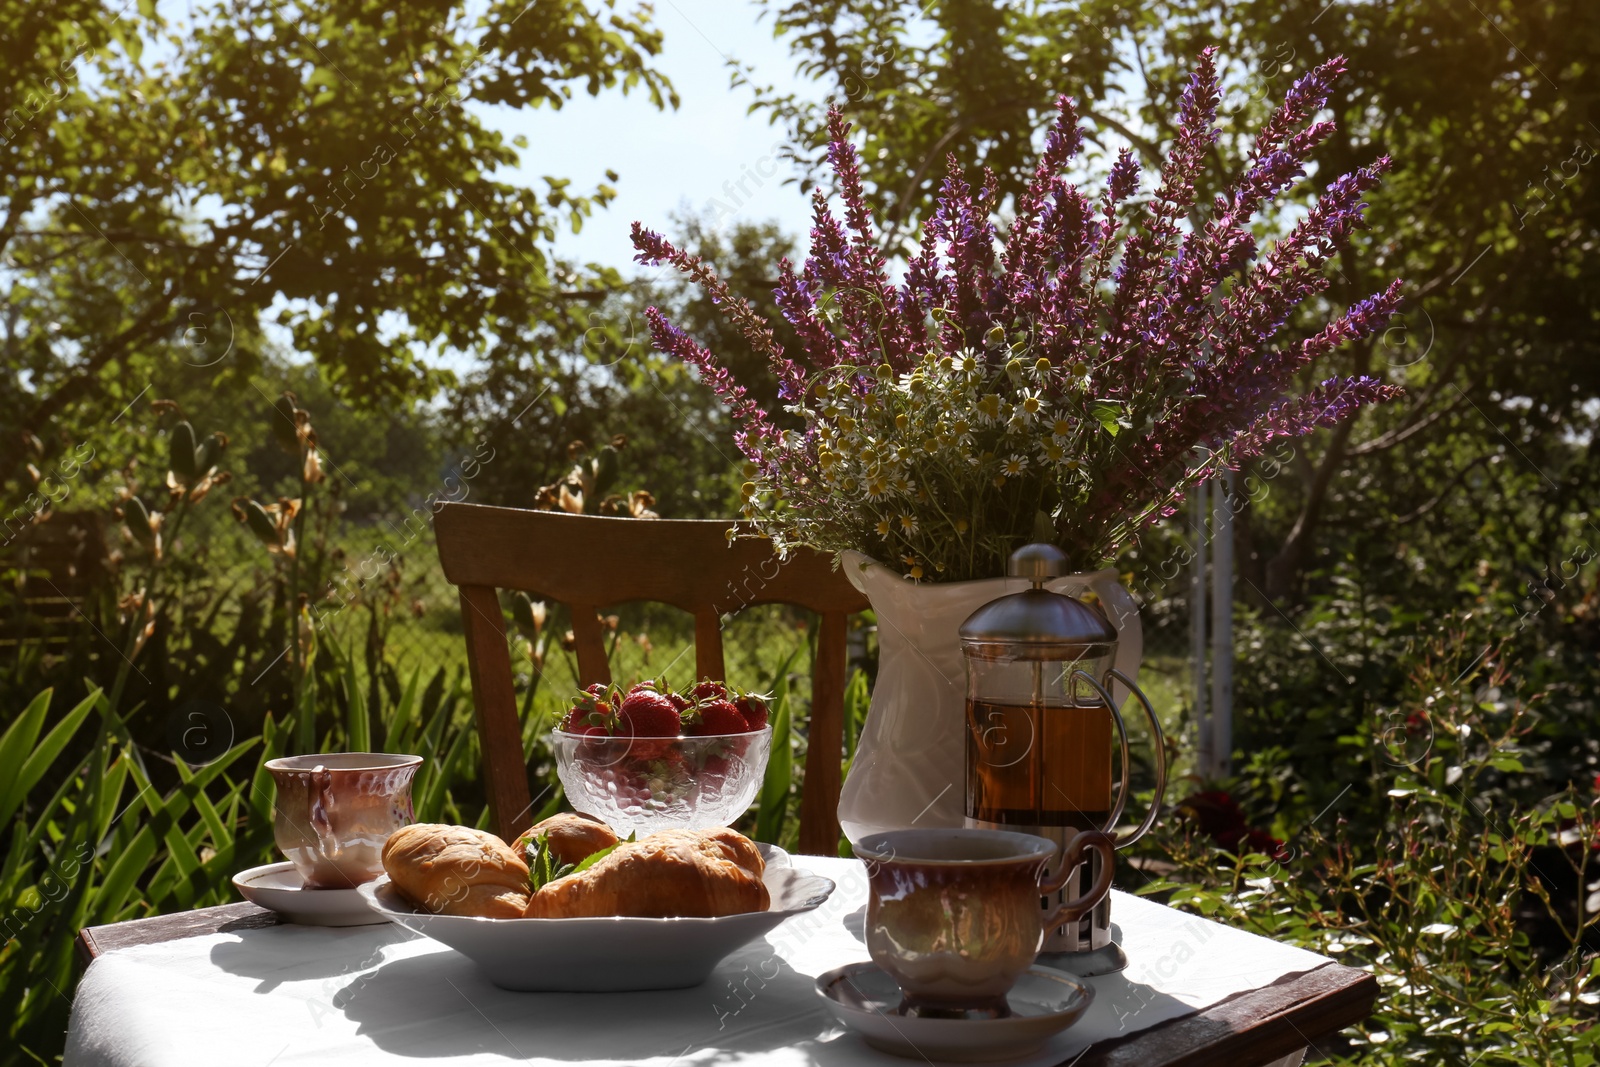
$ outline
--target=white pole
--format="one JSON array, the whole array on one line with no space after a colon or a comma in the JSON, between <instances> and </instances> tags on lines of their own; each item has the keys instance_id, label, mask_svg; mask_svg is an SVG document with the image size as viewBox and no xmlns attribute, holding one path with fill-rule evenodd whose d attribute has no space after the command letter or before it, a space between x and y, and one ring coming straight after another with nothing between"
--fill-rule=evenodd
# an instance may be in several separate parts
<instances>
[{"instance_id":1,"label":"white pole","mask_svg":"<svg viewBox=\"0 0 1600 1067\"><path fill-rule=\"evenodd\" d=\"M1191 648L1196 736L1197 769L1202 776L1210 776L1213 746L1211 724L1207 711L1208 700L1206 658L1206 579L1206 536L1208 524L1207 487L1204 482L1194 486L1191 504L1193 558L1190 579Z\"/></svg>"},{"instance_id":2,"label":"white pole","mask_svg":"<svg viewBox=\"0 0 1600 1067\"><path fill-rule=\"evenodd\" d=\"M1231 769L1232 701L1234 569L1233 506L1235 495L1235 472L1229 471L1213 485L1213 530L1211 612L1212 619L1211 716L1212 767L1215 777L1225 777Z\"/></svg>"}]
</instances>

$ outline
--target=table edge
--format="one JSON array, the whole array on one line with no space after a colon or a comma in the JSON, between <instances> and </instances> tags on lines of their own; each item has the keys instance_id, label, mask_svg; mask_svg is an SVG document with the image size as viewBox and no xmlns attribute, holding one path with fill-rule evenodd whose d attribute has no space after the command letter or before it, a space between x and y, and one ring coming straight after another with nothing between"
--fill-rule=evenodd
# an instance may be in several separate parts
<instances>
[{"instance_id":1,"label":"table edge","mask_svg":"<svg viewBox=\"0 0 1600 1067\"><path fill-rule=\"evenodd\" d=\"M210 934L225 930L269 927L282 923L276 913L249 902L237 902L229 904L86 927L78 932L76 943L80 959L86 964L109 951L146 944L154 944Z\"/></svg>"},{"instance_id":2,"label":"table edge","mask_svg":"<svg viewBox=\"0 0 1600 1067\"><path fill-rule=\"evenodd\" d=\"M1241 993L1201 1011L1176 1018L1116 1040L1095 1045L1079 1058L1059 1067L1187 1067L1249 1067L1253 1064L1269 1064L1302 1048L1317 1049L1317 1043L1369 1016L1376 1002L1380 987L1371 973L1330 961L1310 970L1285 977L1271 985Z\"/></svg>"}]
</instances>

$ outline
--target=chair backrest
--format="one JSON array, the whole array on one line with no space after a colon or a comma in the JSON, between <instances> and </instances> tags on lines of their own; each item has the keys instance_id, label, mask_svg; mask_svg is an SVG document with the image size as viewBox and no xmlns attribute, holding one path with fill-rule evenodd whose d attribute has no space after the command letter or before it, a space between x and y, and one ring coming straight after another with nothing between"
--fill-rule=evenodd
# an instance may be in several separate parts
<instances>
[{"instance_id":1,"label":"chair backrest","mask_svg":"<svg viewBox=\"0 0 1600 1067\"><path fill-rule=\"evenodd\" d=\"M505 624L496 590L510 589L566 604L570 610L581 685L611 681L598 609L627 601L658 601L682 609L694 617L697 678L723 679L722 617L754 604L786 602L820 614L801 810L801 851L833 855L840 835L836 811L841 785L843 706L847 661L847 616L869 604L825 554L802 549L779 561L765 540L727 540L728 521L613 518L447 503L434 516L436 539L444 575L459 591L492 824L508 841L532 823L531 806Z\"/></svg>"}]
</instances>

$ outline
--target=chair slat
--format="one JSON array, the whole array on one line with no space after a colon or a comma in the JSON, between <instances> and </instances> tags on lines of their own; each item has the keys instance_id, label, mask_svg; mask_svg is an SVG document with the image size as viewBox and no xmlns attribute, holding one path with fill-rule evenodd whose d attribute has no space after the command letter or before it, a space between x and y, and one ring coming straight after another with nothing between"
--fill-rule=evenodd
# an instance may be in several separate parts
<instances>
[{"instance_id":1,"label":"chair slat","mask_svg":"<svg viewBox=\"0 0 1600 1067\"><path fill-rule=\"evenodd\" d=\"M721 617L715 610L707 609L695 614L696 680L707 679L722 680L726 677L722 633Z\"/></svg>"},{"instance_id":2,"label":"chair slat","mask_svg":"<svg viewBox=\"0 0 1600 1067\"><path fill-rule=\"evenodd\" d=\"M596 610L592 605L575 603L569 605L578 662L580 685L586 687L593 684L604 684L612 681L605 649L603 630Z\"/></svg>"},{"instance_id":3,"label":"chair slat","mask_svg":"<svg viewBox=\"0 0 1600 1067\"><path fill-rule=\"evenodd\" d=\"M800 847L802 853L836 855L840 833L837 804L842 785L843 701L846 682L847 654L847 616L838 612L822 613L818 630L805 773L805 787L801 800L801 824Z\"/></svg>"},{"instance_id":4,"label":"chair slat","mask_svg":"<svg viewBox=\"0 0 1600 1067\"><path fill-rule=\"evenodd\" d=\"M491 821L503 838L511 840L531 823L529 791L504 619L495 589L481 586L463 586L459 590L476 716L486 780L485 785Z\"/></svg>"}]
</instances>

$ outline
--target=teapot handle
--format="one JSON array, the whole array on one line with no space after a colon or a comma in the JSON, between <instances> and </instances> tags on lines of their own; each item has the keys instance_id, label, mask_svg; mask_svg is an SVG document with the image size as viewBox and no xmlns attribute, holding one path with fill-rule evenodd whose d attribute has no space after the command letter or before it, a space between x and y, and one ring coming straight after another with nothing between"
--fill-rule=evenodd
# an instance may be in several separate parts
<instances>
[{"instance_id":1,"label":"teapot handle","mask_svg":"<svg viewBox=\"0 0 1600 1067\"><path fill-rule=\"evenodd\" d=\"M1146 695L1128 676L1118 669L1112 668L1108 673L1109 677L1124 684L1142 705L1150 730L1154 748L1156 781L1151 806L1142 822L1130 835L1118 841L1117 847L1121 848L1136 842L1149 831L1159 814L1164 796L1168 770L1164 736L1159 719ZM1125 778L1128 770L1126 749L1124 749L1123 771ZM1121 736L1125 747L1127 741L1125 730Z\"/></svg>"}]
</instances>

